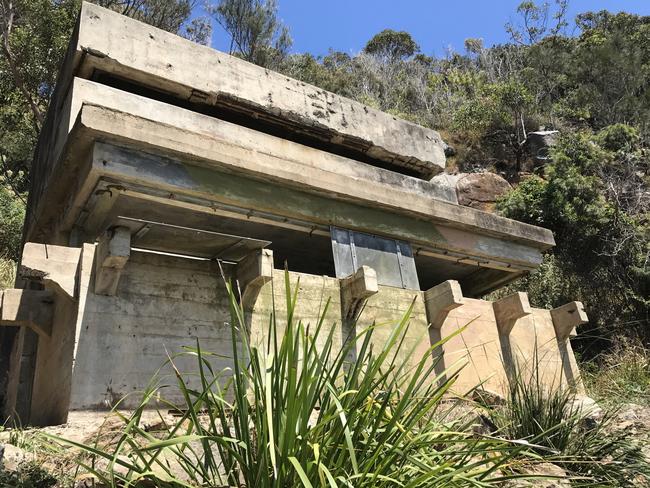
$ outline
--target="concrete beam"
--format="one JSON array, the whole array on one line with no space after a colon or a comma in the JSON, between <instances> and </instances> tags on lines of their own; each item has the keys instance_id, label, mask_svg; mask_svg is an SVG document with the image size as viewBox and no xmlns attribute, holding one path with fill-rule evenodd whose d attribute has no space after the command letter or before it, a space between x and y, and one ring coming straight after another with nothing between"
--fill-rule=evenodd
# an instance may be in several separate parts
<instances>
[{"instance_id":1,"label":"concrete beam","mask_svg":"<svg viewBox=\"0 0 650 488\"><path fill-rule=\"evenodd\" d=\"M499 333L503 335L509 335L517 320L531 314L532 310L526 293L521 292L517 292L493 302L493 308Z\"/></svg>"},{"instance_id":2,"label":"concrete beam","mask_svg":"<svg viewBox=\"0 0 650 488\"><path fill-rule=\"evenodd\" d=\"M76 71L80 77L90 78L95 71L104 72L200 105L216 106L300 136L306 136L417 173L428 179L445 168L443 143L438 133L319 88L198 44L92 4L83 3L78 28L73 37L64 71Z\"/></svg>"},{"instance_id":3,"label":"concrete beam","mask_svg":"<svg viewBox=\"0 0 650 488\"><path fill-rule=\"evenodd\" d=\"M261 289L264 285L272 280L274 267L273 252L268 249L261 249L252 253L237 264L235 270L235 274L239 287L241 295L241 302L245 310L252 308Z\"/></svg>"},{"instance_id":4,"label":"concrete beam","mask_svg":"<svg viewBox=\"0 0 650 488\"><path fill-rule=\"evenodd\" d=\"M0 325L6 326L29 327L41 336L50 336L52 332L52 325L54 310L54 293L50 291L42 290L6 289L0 293Z\"/></svg>"},{"instance_id":5,"label":"concrete beam","mask_svg":"<svg viewBox=\"0 0 650 488\"><path fill-rule=\"evenodd\" d=\"M588 322L588 317L581 302L577 301L573 301L550 311L557 338L561 342L565 342L571 337L577 335L575 328Z\"/></svg>"},{"instance_id":6,"label":"concrete beam","mask_svg":"<svg viewBox=\"0 0 650 488\"><path fill-rule=\"evenodd\" d=\"M115 227L105 232L100 238L96 247L95 266L95 285L94 290L95 294L111 296L115 296L122 270L130 257L131 237L129 229L124 227Z\"/></svg>"},{"instance_id":7,"label":"concrete beam","mask_svg":"<svg viewBox=\"0 0 650 488\"><path fill-rule=\"evenodd\" d=\"M425 307L428 320L432 328L440 329L448 315L452 310L459 307L464 304L463 294L459 283L455 280L448 280L425 291L424 295Z\"/></svg>"},{"instance_id":8,"label":"concrete beam","mask_svg":"<svg viewBox=\"0 0 650 488\"><path fill-rule=\"evenodd\" d=\"M81 248L68 247L37 243L27 242L24 247L18 273L21 278L31 281L42 283L46 289L59 289L71 298L76 297L76 280Z\"/></svg>"},{"instance_id":9,"label":"concrete beam","mask_svg":"<svg viewBox=\"0 0 650 488\"><path fill-rule=\"evenodd\" d=\"M376 271L368 266L362 266L353 274L340 280L341 297L342 317L346 320L354 320L360 312L366 300L378 292L378 284Z\"/></svg>"}]
</instances>

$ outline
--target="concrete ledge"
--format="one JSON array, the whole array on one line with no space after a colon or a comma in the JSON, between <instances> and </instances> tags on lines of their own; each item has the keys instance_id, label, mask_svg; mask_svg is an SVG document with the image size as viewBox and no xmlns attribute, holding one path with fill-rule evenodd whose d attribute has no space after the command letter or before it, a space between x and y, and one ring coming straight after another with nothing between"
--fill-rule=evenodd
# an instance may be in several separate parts
<instances>
[{"instance_id":1,"label":"concrete ledge","mask_svg":"<svg viewBox=\"0 0 650 488\"><path fill-rule=\"evenodd\" d=\"M533 313L529 302L527 294L522 292L517 292L493 302L493 307L497 325L500 334L509 335L513 327L518 320Z\"/></svg>"},{"instance_id":2,"label":"concrete ledge","mask_svg":"<svg viewBox=\"0 0 650 488\"><path fill-rule=\"evenodd\" d=\"M360 312L366 300L379 291L376 271L368 266L362 266L353 274L340 280L341 295L342 317L347 320L353 320Z\"/></svg>"},{"instance_id":3,"label":"concrete ledge","mask_svg":"<svg viewBox=\"0 0 650 488\"><path fill-rule=\"evenodd\" d=\"M50 336L52 332L52 327L54 308L54 293L50 291L40 290L7 289L0 292L0 325L6 326L29 327L41 336Z\"/></svg>"},{"instance_id":4,"label":"concrete ledge","mask_svg":"<svg viewBox=\"0 0 650 488\"><path fill-rule=\"evenodd\" d=\"M454 280L448 280L435 286L424 292L425 307L428 320L432 328L440 329L450 312L464 304L464 299L462 291L458 281Z\"/></svg>"},{"instance_id":5,"label":"concrete ledge","mask_svg":"<svg viewBox=\"0 0 650 488\"><path fill-rule=\"evenodd\" d=\"M76 297L76 279L81 250L77 248L38 243L28 242L24 246L20 265L18 273L21 278L41 283L48 289L58 287L71 298Z\"/></svg>"},{"instance_id":6,"label":"concrete ledge","mask_svg":"<svg viewBox=\"0 0 650 488\"><path fill-rule=\"evenodd\" d=\"M565 342L571 337L576 336L576 327L584 324L588 322L588 318L582 303L578 301L573 301L562 306L551 310L550 312L558 341Z\"/></svg>"},{"instance_id":7,"label":"concrete ledge","mask_svg":"<svg viewBox=\"0 0 650 488\"><path fill-rule=\"evenodd\" d=\"M64 71L78 72L79 76L88 78L95 72L109 73L143 86L201 105L213 105L280 128L287 132L301 134L366 155L370 157L420 174L427 179L443 170L445 165L444 149L438 133L343 97L198 44L95 5L83 2L77 30L72 40Z\"/></svg>"}]
</instances>

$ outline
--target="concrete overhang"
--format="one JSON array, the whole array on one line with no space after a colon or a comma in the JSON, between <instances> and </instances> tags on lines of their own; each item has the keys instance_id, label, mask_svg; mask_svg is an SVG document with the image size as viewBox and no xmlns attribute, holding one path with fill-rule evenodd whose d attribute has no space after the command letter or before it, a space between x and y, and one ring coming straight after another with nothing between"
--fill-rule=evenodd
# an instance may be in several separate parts
<instances>
[{"instance_id":1,"label":"concrete overhang","mask_svg":"<svg viewBox=\"0 0 650 488\"><path fill-rule=\"evenodd\" d=\"M208 224L209 216L284 228L299 227L302 232L329 236L329 225L410 241L420 259L436 258L422 265L436 272L443 260L461 274L453 278L474 275L479 267L483 279L471 279L480 285L476 290L485 291L535 268L541 261L541 252L554 245L552 234L546 230L455 204L447 188L293 142L209 116L82 79L75 79L67 98L51 121L50 137L41 137L34 168L37 182L31 192L25 238L39 242L57 235L60 244L68 244L72 232L81 232L82 240L93 241L107 227L123 217L239 235L236 225ZM282 235L250 237L282 241Z\"/></svg>"},{"instance_id":2,"label":"concrete overhang","mask_svg":"<svg viewBox=\"0 0 650 488\"><path fill-rule=\"evenodd\" d=\"M443 143L438 133L319 88L266 69L92 4L84 2L58 82L55 98L62 98L74 76L96 80L135 92L146 92L148 96L221 117L235 119L240 125L248 124L299 141L413 175L427 180L444 169L445 159Z\"/></svg>"}]
</instances>

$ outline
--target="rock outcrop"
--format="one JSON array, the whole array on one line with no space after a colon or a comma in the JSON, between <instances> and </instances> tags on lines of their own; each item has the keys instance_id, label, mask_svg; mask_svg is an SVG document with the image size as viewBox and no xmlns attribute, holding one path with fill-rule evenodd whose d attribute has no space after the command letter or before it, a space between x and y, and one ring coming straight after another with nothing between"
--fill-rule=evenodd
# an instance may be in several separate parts
<instances>
[{"instance_id":1,"label":"rock outcrop","mask_svg":"<svg viewBox=\"0 0 650 488\"><path fill-rule=\"evenodd\" d=\"M474 173L459 175L456 185L458 204L486 211L493 211L497 200L512 188L510 184L503 178L495 173L486 172L484 173Z\"/></svg>"}]
</instances>

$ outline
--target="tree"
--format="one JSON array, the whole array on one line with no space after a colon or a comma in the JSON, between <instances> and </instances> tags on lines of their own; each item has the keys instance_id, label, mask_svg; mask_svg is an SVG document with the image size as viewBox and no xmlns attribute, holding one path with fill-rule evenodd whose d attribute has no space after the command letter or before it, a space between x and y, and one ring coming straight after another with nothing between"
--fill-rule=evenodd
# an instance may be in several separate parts
<instances>
[{"instance_id":1,"label":"tree","mask_svg":"<svg viewBox=\"0 0 650 488\"><path fill-rule=\"evenodd\" d=\"M648 168L648 155L640 145L634 147L635 131L618 126L608 128L595 135L585 132L566 134L551 152L552 160L545 169L544 178L534 177L527 179L499 203L498 208L505 216L548 228L554 232L557 244L541 273L532 275L525 283L533 301L541 305L556 306L570 299L584 301L590 315L591 330L584 340L590 343L620 333L629 336L635 333L650 342L647 328L649 307L648 288L650 281L650 257L648 212L650 207L642 176L643 168ZM548 280L553 280L554 287L548 286Z\"/></svg>"},{"instance_id":2,"label":"tree","mask_svg":"<svg viewBox=\"0 0 650 488\"><path fill-rule=\"evenodd\" d=\"M554 0L555 8L551 12L551 4L547 1L539 5L532 1L525 1L519 4L517 11L520 17L520 23L516 24L512 22L506 23L506 30L514 43L531 45L540 41L547 36L556 36L561 33L567 25L566 18L568 7L568 0Z\"/></svg>"},{"instance_id":3,"label":"tree","mask_svg":"<svg viewBox=\"0 0 650 488\"><path fill-rule=\"evenodd\" d=\"M420 51L420 47L413 39L410 34L404 31L396 31L389 29L385 29L368 41L364 49L365 53L379 57L389 62L393 62L411 57Z\"/></svg>"},{"instance_id":4,"label":"tree","mask_svg":"<svg viewBox=\"0 0 650 488\"><path fill-rule=\"evenodd\" d=\"M279 20L276 0L219 0L216 6L209 8L210 13L229 35L231 39L229 52L246 60L265 67L276 68L284 61L292 44L288 28Z\"/></svg>"},{"instance_id":5,"label":"tree","mask_svg":"<svg viewBox=\"0 0 650 488\"><path fill-rule=\"evenodd\" d=\"M79 0L0 0L0 256L7 254L16 258L21 237L22 213L25 192L29 187L29 170L38 134L43 123L49 102L80 6ZM183 31L188 35L192 34L191 28L186 32L184 28L193 4L188 0L100 0L99 4L173 32Z\"/></svg>"}]
</instances>

